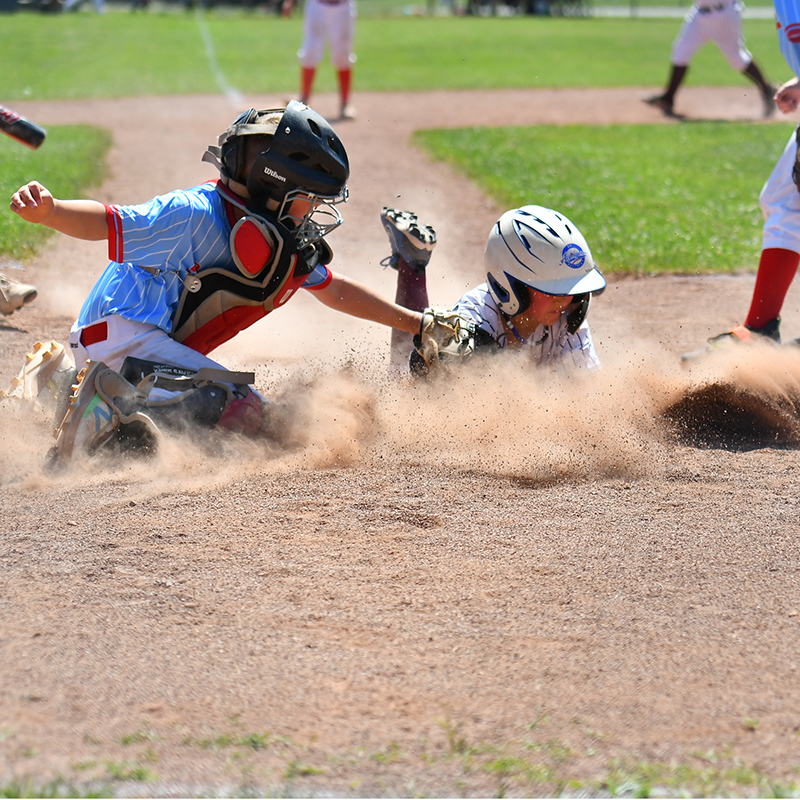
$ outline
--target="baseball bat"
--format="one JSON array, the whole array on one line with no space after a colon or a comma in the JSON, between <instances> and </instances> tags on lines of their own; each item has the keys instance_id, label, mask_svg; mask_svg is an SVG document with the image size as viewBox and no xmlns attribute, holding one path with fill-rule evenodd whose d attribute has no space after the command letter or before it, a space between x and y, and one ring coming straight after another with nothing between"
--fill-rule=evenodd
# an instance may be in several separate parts
<instances>
[{"instance_id":1,"label":"baseball bat","mask_svg":"<svg viewBox=\"0 0 800 800\"><path fill-rule=\"evenodd\" d=\"M0 105L0 131L6 134L32 149L37 149L44 141L46 134L46 130L23 117L10 109Z\"/></svg>"}]
</instances>

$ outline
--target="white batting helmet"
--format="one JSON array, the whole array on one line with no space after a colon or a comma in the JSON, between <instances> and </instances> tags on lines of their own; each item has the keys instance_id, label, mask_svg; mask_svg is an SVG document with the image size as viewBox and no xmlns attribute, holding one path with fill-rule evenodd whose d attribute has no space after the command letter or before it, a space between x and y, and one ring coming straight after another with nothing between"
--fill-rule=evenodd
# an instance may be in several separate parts
<instances>
[{"instance_id":1,"label":"white batting helmet","mask_svg":"<svg viewBox=\"0 0 800 800\"><path fill-rule=\"evenodd\" d=\"M500 308L509 317L527 310L529 295L525 286L552 296L574 296L599 291L605 287L606 280L596 267L586 240L576 226L559 212L536 205L527 205L504 213L494 227L489 237L484 255L484 260L489 288Z\"/></svg>"}]
</instances>

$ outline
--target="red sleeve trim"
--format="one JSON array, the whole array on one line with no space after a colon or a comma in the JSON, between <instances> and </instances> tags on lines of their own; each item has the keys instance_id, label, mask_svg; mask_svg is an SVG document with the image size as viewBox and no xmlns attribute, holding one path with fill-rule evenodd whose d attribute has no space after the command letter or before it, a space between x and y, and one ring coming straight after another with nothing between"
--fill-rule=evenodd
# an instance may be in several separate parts
<instances>
[{"instance_id":1,"label":"red sleeve trim","mask_svg":"<svg viewBox=\"0 0 800 800\"><path fill-rule=\"evenodd\" d=\"M123 252L122 227L122 221L117 207L112 205L104 204L108 229L108 252L110 260L116 262L120 262L124 261Z\"/></svg>"}]
</instances>

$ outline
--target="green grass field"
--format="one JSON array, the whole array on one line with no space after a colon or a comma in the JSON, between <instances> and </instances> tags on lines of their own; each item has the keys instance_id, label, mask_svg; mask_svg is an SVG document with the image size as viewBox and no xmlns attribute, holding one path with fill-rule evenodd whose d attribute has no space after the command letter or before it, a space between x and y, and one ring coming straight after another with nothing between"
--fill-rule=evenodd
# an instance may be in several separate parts
<instances>
[{"instance_id":1,"label":"green grass field","mask_svg":"<svg viewBox=\"0 0 800 800\"><path fill-rule=\"evenodd\" d=\"M50 235L49 229L26 223L8 209L6 202L17 189L35 176L58 197L81 197L87 188L100 183L105 173L105 158L111 143L109 132L87 126L50 126L46 142L40 149L33 151L4 136L0 136L0 195L4 200L5 211L0 217L0 255L22 258L30 256Z\"/></svg>"},{"instance_id":2,"label":"green grass field","mask_svg":"<svg viewBox=\"0 0 800 800\"><path fill-rule=\"evenodd\" d=\"M762 216L757 201L758 192L788 140L792 125L766 127L757 123L701 123L678 126L621 125L594 127L590 135L584 126L485 129L473 128L455 131L423 131L414 140L428 153L462 171L503 206L510 207L532 203L556 208L571 218L589 238L594 257L605 271L647 273L659 271L688 272L718 272L756 265L760 249Z\"/></svg>"},{"instance_id":3,"label":"green grass field","mask_svg":"<svg viewBox=\"0 0 800 800\"><path fill-rule=\"evenodd\" d=\"M17 100L217 93L220 89L205 50L202 26L206 26L214 46L214 56L228 84L247 94L296 92L298 66L296 53L301 37L301 19L296 15L287 21L271 15L239 13L125 13L51 15L27 13L0 16L0 64L5 105ZM674 19L619 19L413 17L358 20L354 91L542 87L616 87L659 86L666 80L670 47L681 21ZM746 21L747 42L769 76L776 80L791 77L778 50L773 23L763 20ZM690 71L687 85L746 86L747 80L731 70L715 47L709 45L700 52ZM326 61L318 72L317 92L335 89L334 73Z\"/></svg>"},{"instance_id":4,"label":"green grass field","mask_svg":"<svg viewBox=\"0 0 800 800\"><path fill-rule=\"evenodd\" d=\"M426 132L417 138L420 146L465 172L503 205L538 202L559 207L593 230L595 254L606 270L644 272L742 269L757 262L761 220L756 197L791 129L742 124L539 129ZM217 64L228 84L246 93L293 93L297 82L296 50L302 34L299 14L287 20L259 12L227 9L208 12L165 11L133 14L118 8L103 16L88 12L60 16L28 12L0 15L0 61L6 94L0 101L13 106L14 100L219 93L214 68ZM355 91L543 87L657 87L665 80L670 45L681 21L676 19L411 16L367 15L358 22ZM60 135L53 130L34 170L65 196L80 196L101 172L99 164L64 177L64 191L55 183L63 166L79 166L57 154ZM713 45L705 47L692 64L688 85L748 86L746 79L731 70ZM773 80L787 77L771 21L747 20L747 42ZM5 213L0 219L0 252L25 256L41 239L41 233ZM30 176L23 147L0 149L3 188L8 192ZM316 91L335 89L333 70L324 62L319 72ZM75 141L87 140L86 160L98 149L83 131ZM204 33L213 44L213 52L206 51ZM52 178L40 168L46 158Z\"/></svg>"}]
</instances>

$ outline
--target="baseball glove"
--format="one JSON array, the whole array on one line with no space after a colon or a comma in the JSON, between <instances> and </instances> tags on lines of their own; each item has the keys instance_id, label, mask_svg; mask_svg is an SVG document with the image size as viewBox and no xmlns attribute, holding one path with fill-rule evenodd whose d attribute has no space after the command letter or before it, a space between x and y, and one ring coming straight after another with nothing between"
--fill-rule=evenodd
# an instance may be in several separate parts
<instances>
[{"instance_id":1,"label":"baseball glove","mask_svg":"<svg viewBox=\"0 0 800 800\"><path fill-rule=\"evenodd\" d=\"M454 357L462 359L471 356L475 351L480 332L475 323L453 311L433 308L426 308L423 313L419 334L413 338L416 352L425 364L425 372L436 369L442 360Z\"/></svg>"},{"instance_id":2,"label":"baseball glove","mask_svg":"<svg viewBox=\"0 0 800 800\"><path fill-rule=\"evenodd\" d=\"M795 140L798 145L798 150L792 170L792 177L795 184L800 192L800 126L798 126L795 135Z\"/></svg>"}]
</instances>

